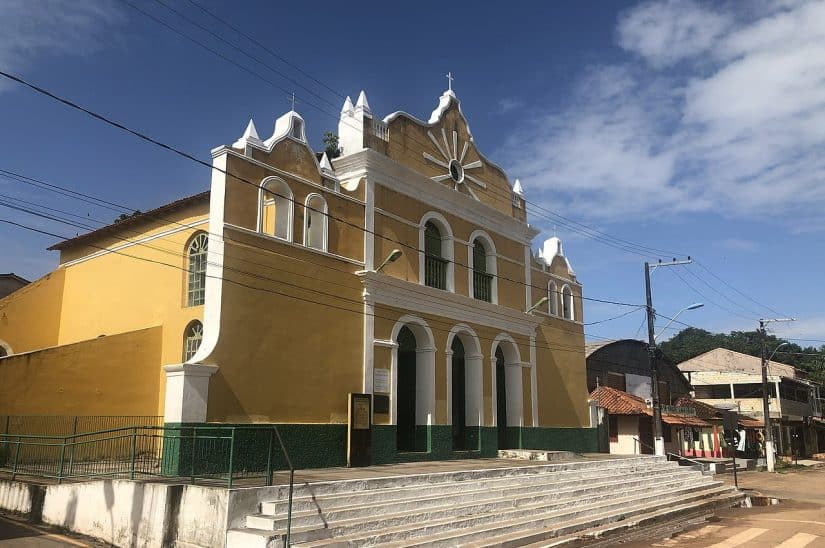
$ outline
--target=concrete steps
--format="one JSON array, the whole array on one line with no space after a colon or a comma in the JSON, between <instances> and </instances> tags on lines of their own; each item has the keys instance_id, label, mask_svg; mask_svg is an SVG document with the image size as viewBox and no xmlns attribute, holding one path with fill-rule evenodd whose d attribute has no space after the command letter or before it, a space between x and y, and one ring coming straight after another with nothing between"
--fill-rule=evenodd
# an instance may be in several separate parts
<instances>
[{"instance_id":1,"label":"concrete steps","mask_svg":"<svg viewBox=\"0 0 825 548\"><path fill-rule=\"evenodd\" d=\"M734 505L741 495L695 470L655 457L644 457L558 463L542 465L307 484L296 487L293 504L291 543L300 546L519 546L549 540L572 543L578 535L613 534L614 524L674 519L685 512L674 509L685 507L694 510L720 504ZM279 490L276 500L260 503L259 512L246 516L244 527L232 529L227 533L227 547L267 548L284 545L286 523L286 491Z\"/></svg>"}]
</instances>

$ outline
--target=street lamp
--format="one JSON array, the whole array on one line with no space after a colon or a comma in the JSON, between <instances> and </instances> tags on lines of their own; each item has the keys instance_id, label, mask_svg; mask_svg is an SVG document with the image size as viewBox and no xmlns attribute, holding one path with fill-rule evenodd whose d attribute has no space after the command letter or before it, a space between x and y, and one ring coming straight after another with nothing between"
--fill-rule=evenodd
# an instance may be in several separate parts
<instances>
[{"instance_id":1,"label":"street lamp","mask_svg":"<svg viewBox=\"0 0 825 548\"><path fill-rule=\"evenodd\" d=\"M649 339L649 357L651 364L651 394L653 402L653 414L654 444L655 454L661 456L666 454L664 443L663 430L661 411L661 404L658 385L659 381L658 362L655 352L656 336L653 331L653 317L655 313L652 308L649 287L649 275L646 279L647 283L648 311ZM660 332L661 335L676 319L682 313L689 310L694 310L703 307L704 303L694 303L682 309L674 316L670 320Z\"/></svg>"},{"instance_id":2,"label":"street lamp","mask_svg":"<svg viewBox=\"0 0 825 548\"><path fill-rule=\"evenodd\" d=\"M402 250L395 248L390 253L379 266L375 269L375 273L381 272L384 267L391 263L396 261L402 254Z\"/></svg>"},{"instance_id":3,"label":"street lamp","mask_svg":"<svg viewBox=\"0 0 825 548\"><path fill-rule=\"evenodd\" d=\"M679 315L686 311L694 310L703 307L705 303L694 303L682 309L674 316L670 320L660 331L659 334L654 336L654 341L660 335L665 332L670 325L674 322Z\"/></svg>"},{"instance_id":4,"label":"street lamp","mask_svg":"<svg viewBox=\"0 0 825 548\"><path fill-rule=\"evenodd\" d=\"M547 296L545 296L540 299L526 310L525 313L530 314L535 310L544 304L549 300Z\"/></svg>"},{"instance_id":5,"label":"street lamp","mask_svg":"<svg viewBox=\"0 0 825 548\"><path fill-rule=\"evenodd\" d=\"M763 336L762 359L762 373L763 403L764 425L765 454L767 469L770 473L775 471L775 462L773 433L770 421L770 409L767 370L768 364L780 348L789 344L788 341L778 344L766 361L765 358L765 353L764 336ZM764 335L764 326L759 331Z\"/></svg>"}]
</instances>

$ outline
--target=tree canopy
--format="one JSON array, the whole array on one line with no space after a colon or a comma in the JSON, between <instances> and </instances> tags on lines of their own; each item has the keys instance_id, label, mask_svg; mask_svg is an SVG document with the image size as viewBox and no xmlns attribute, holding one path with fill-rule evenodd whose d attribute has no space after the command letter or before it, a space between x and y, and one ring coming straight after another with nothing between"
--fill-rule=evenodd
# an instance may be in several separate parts
<instances>
[{"instance_id":1,"label":"tree canopy","mask_svg":"<svg viewBox=\"0 0 825 548\"><path fill-rule=\"evenodd\" d=\"M669 340L658 345L664 354L676 364L717 348L722 348L754 356L761 357L761 338L758 331L733 331L728 334L722 333L714 333L701 329L689 327L683 330ZM825 383L825 345L818 347L810 346L804 347L768 333L766 336L767 350L770 354L780 343L789 342L774 355L773 361L788 364L807 372L814 381Z\"/></svg>"}]
</instances>

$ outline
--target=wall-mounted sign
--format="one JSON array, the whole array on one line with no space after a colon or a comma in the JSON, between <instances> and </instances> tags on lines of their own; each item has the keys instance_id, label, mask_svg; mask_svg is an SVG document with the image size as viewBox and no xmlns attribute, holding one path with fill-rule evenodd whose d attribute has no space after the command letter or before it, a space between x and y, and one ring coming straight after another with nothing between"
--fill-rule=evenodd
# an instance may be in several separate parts
<instances>
[{"instance_id":1,"label":"wall-mounted sign","mask_svg":"<svg viewBox=\"0 0 825 548\"><path fill-rule=\"evenodd\" d=\"M371 430L372 400L370 394L349 393L348 413L349 417L347 447L347 462L349 466L366 466L371 464Z\"/></svg>"},{"instance_id":2,"label":"wall-mounted sign","mask_svg":"<svg viewBox=\"0 0 825 548\"><path fill-rule=\"evenodd\" d=\"M390 371L387 369L380 369L376 368L373 373L374 377L373 382L373 393L390 393Z\"/></svg>"}]
</instances>

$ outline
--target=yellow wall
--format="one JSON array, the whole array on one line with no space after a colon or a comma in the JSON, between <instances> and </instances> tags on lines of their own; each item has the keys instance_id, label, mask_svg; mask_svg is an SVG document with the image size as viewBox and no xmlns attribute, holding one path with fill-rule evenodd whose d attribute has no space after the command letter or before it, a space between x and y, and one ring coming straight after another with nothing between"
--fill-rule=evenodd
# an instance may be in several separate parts
<instances>
[{"instance_id":1,"label":"yellow wall","mask_svg":"<svg viewBox=\"0 0 825 548\"><path fill-rule=\"evenodd\" d=\"M158 409L160 393L158 371L160 355L162 328L155 327L4 358L0 360L0 386L3 390L0 400L0 414L17 415L155 415Z\"/></svg>"},{"instance_id":2,"label":"yellow wall","mask_svg":"<svg viewBox=\"0 0 825 548\"><path fill-rule=\"evenodd\" d=\"M16 291L0 301L0 339L9 345L14 354L57 345L58 341L64 283L64 271L59 269Z\"/></svg>"},{"instance_id":3,"label":"yellow wall","mask_svg":"<svg viewBox=\"0 0 825 548\"><path fill-rule=\"evenodd\" d=\"M227 227L224 277L231 281L223 284L220 336L217 346L208 361L221 367L210 381L208 419L219 421L266 421L320 423L345 423L347 415L347 393L361 391L363 374L363 320L360 281L353 273L359 266ZM235 269L251 270L254 275L243 274Z\"/></svg>"}]
</instances>

